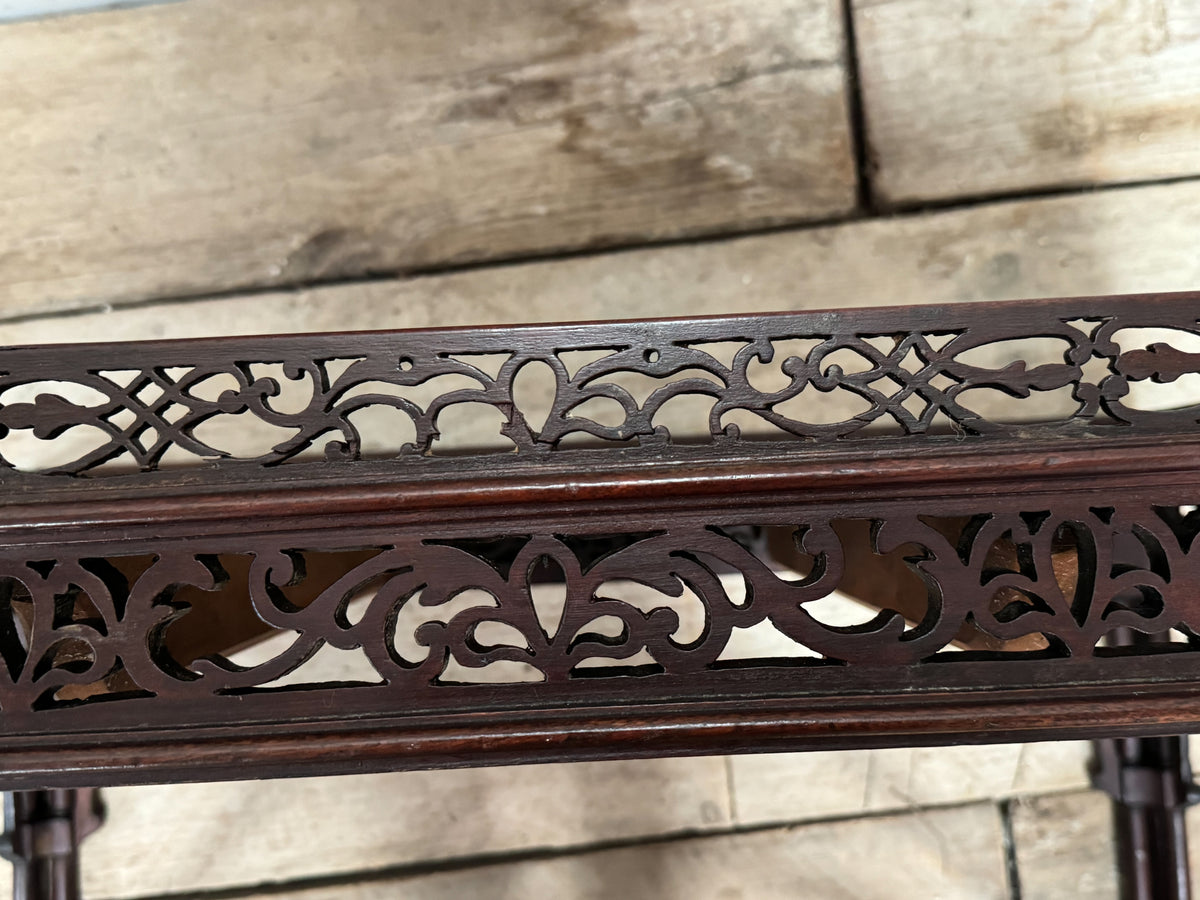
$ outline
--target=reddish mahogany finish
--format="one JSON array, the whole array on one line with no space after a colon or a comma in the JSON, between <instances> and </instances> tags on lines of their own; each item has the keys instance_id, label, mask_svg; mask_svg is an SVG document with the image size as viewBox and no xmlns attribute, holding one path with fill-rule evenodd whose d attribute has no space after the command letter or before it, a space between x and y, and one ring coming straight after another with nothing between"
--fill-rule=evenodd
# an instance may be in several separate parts
<instances>
[{"instance_id":1,"label":"reddish mahogany finish","mask_svg":"<svg viewBox=\"0 0 1200 900\"><path fill-rule=\"evenodd\" d=\"M616 323L0 349L0 779L8 790L638 756L1177 733L1200 727L1200 428L1200 400L1158 410L1144 394L1200 373L1200 293ZM854 567L887 557L926 587L923 610L889 608L859 625L833 625L812 611ZM356 683L304 683L302 666L323 646L362 652L372 675ZM767 625L795 643L795 654L733 659L730 638ZM491 441L451 448L451 410L465 406L498 423ZM269 657L241 665L230 658L232 645L292 633ZM230 423L273 429L280 436L247 451ZM764 550L783 533L795 551L786 570ZM547 618L537 585L562 585L560 608ZM18 452L32 438L56 450L43 463ZM992 410L996 392L1016 404L1003 416ZM961 650L964 628L984 639Z\"/></svg>"}]
</instances>

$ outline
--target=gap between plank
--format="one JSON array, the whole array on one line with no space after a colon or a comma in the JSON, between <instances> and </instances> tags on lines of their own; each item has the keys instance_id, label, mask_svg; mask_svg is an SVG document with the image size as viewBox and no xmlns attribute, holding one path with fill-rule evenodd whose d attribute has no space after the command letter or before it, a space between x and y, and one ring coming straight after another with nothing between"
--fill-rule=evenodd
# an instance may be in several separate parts
<instances>
[{"instance_id":1,"label":"gap between plank","mask_svg":"<svg viewBox=\"0 0 1200 900\"><path fill-rule=\"evenodd\" d=\"M1008 884L1010 900L1022 900L1019 872L1014 832L1013 828L1012 805L1015 801L1012 797L1001 801L998 805L1001 824L1006 876Z\"/></svg>"},{"instance_id":2,"label":"gap between plank","mask_svg":"<svg viewBox=\"0 0 1200 900\"><path fill-rule=\"evenodd\" d=\"M878 213L873 180L877 168L869 142L861 85L859 58L853 10L853 0L842 0L841 8L843 25L845 89L849 132L856 176L856 207L868 215L874 215Z\"/></svg>"}]
</instances>

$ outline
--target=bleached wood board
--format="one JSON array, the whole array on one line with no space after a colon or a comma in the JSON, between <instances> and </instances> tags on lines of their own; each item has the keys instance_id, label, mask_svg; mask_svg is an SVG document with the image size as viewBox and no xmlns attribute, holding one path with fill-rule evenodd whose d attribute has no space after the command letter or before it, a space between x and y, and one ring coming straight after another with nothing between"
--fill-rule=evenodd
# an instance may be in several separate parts
<instances>
[{"instance_id":1,"label":"bleached wood board","mask_svg":"<svg viewBox=\"0 0 1200 900\"><path fill-rule=\"evenodd\" d=\"M841 19L837 0L612 0L494 0L298 3L287 0L190 0L184 3L7 24L0 31L0 315L331 279L591 246L724 232L845 214L854 205L854 178L846 110Z\"/></svg>"},{"instance_id":2,"label":"bleached wood board","mask_svg":"<svg viewBox=\"0 0 1200 900\"><path fill-rule=\"evenodd\" d=\"M862 93L878 198L890 204L1076 185L1148 180L1200 174L1200 6L1190 0L1100 0L1084 3L1049 3L1039 0L994 3L983 0L853 0Z\"/></svg>"},{"instance_id":3,"label":"bleached wood board","mask_svg":"<svg viewBox=\"0 0 1200 900\"><path fill-rule=\"evenodd\" d=\"M890 749L848 752L745 755L729 758L737 822L744 825L866 815L878 812L937 806L1088 787L1085 765L1089 746L1082 742L1047 743Z\"/></svg>"},{"instance_id":4,"label":"bleached wood board","mask_svg":"<svg viewBox=\"0 0 1200 900\"><path fill-rule=\"evenodd\" d=\"M321 778L266 782L115 789L104 792L110 807L110 822L85 843L83 895L92 898L148 896L322 876L537 848L558 848L710 829L729 825L724 765L718 758L621 762Z\"/></svg>"},{"instance_id":5,"label":"bleached wood board","mask_svg":"<svg viewBox=\"0 0 1200 900\"><path fill-rule=\"evenodd\" d=\"M1200 258L1194 238L1200 231L1200 183L1182 183L1015 202L722 241L489 268L449 275L367 282L299 291L285 291L0 323L0 344L198 337L211 335L325 331L713 314L760 311L1187 289L1200 287Z\"/></svg>"},{"instance_id":6,"label":"bleached wood board","mask_svg":"<svg viewBox=\"0 0 1200 900\"><path fill-rule=\"evenodd\" d=\"M1007 900L1008 894L999 817L995 806L981 805L738 835L723 835L541 860L521 862L273 895L283 900L388 900L400 896L417 900L446 900L469 897L521 900L531 897L564 897L573 900L623 900L630 897L669 900L775 900L805 896L825 900Z\"/></svg>"},{"instance_id":7,"label":"bleached wood board","mask_svg":"<svg viewBox=\"0 0 1200 900\"><path fill-rule=\"evenodd\" d=\"M1118 884L1113 842L1113 827L1110 801L1106 795L1096 790L1049 796L1022 798L1011 806L1013 844L1022 900L1073 900L1082 896L1099 900L1118 900Z\"/></svg>"},{"instance_id":8,"label":"bleached wood board","mask_svg":"<svg viewBox=\"0 0 1200 900\"><path fill-rule=\"evenodd\" d=\"M1111 802L1106 794L1098 791L1081 791L1056 795L1020 797L1011 806L1013 842L1022 900L1073 900L1082 896L1099 900L1115 900L1119 895L1113 832ZM1193 893L1200 888L1200 843L1195 839L1200 830L1200 809L1192 808L1185 815L1190 838L1188 851Z\"/></svg>"}]
</instances>

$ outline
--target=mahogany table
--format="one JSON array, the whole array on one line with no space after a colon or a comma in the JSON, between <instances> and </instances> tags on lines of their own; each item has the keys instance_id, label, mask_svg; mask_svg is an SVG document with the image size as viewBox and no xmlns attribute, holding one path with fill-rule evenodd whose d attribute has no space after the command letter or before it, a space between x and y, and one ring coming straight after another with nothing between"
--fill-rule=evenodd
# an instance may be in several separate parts
<instances>
[{"instance_id":1,"label":"mahogany table","mask_svg":"<svg viewBox=\"0 0 1200 900\"><path fill-rule=\"evenodd\" d=\"M832 311L698 319L11 348L0 350L0 765L21 897L77 897L76 843L99 822L94 786L610 758L1077 738L1098 738L1096 781L1115 796L1128 896L1187 896L1181 812L1193 794L1182 738L1200 719L1200 458L1200 396L1170 405L1199 373L1200 293ZM362 650L374 675L360 683L295 682L321 646ZM765 621L804 652L749 660L724 653L733 635ZM859 626L824 622L815 604L840 586L873 603L879 613ZM292 636L267 660L239 665L234 649L283 632ZM538 583L559 585L565 603L548 624L534 600ZM621 592L632 584L662 601L636 604ZM498 423L489 443L473 438L488 419ZM687 631L678 601L701 624Z\"/></svg>"}]
</instances>

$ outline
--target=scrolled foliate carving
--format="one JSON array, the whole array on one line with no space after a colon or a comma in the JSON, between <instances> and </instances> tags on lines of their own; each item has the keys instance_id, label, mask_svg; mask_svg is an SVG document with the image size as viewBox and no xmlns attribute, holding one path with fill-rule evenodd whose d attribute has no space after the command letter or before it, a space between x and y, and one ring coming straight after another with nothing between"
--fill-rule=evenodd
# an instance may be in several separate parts
<instances>
[{"instance_id":1,"label":"scrolled foliate carving","mask_svg":"<svg viewBox=\"0 0 1200 900\"><path fill-rule=\"evenodd\" d=\"M265 467L312 459L340 462L370 457L418 458L442 451L524 455L564 451L584 445L646 452L697 442L734 444L745 439L826 443L868 438L908 440L935 432L965 438L1040 432L1073 434L1115 426L1155 434L1195 427L1200 401L1182 388L1200 369L1200 331L1187 303L1015 306L1003 314L969 307L788 315L709 320L159 343L115 349L98 346L0 350L0 470L81 475L150 470L215 461ZM1173 409L1140 402L1135 394L1160 386L1181 387Z\"/></svg>"},{"instance_id":2,"label":"scrolled foliate carving","mask_svg":"<svg viewBox=\"0 0 1200 900\"><path fill-rule=\"evenodd\" d=\"M512 533L459 537L407 537L391 543L338 549L302 547L256 538L240 554L210 554L198 544L143 556L6 561L0 569L0 706L4 711L53 709L99 699L142 698L145 703L233 695L265 689L340 691L370 685L414 698L454 690L487 691L496 685L576 682L584 692L588 681L678 675L700 680L729 667L791 670L800 689L808 666L965 666L979 660L1093 659L1126 652L1108 644L1118 628L1159 635L1173 628L1179 640L1139 649L1139 653L1190 652L1198 647L1200 565L1192 548L1200 526L1197 511L1172 507L1100 507L1060 504L1054 508L951 516L900 514L877 519L810 519L789 527L758 528L739 523L622 533ZM907 579L919 592L899 592L853 624L831 620L823 603L837 589L857 593L874 565L881 580ZM324 647L361 652L368 678L352 685L292 678ZM223 641L234 627L245 644L273 636L269 653L251 661L205 643L205 617L219 607L225 617ZM787 653L745 652L744 637L765 626Z\"/></svg>"}]
</instances>

